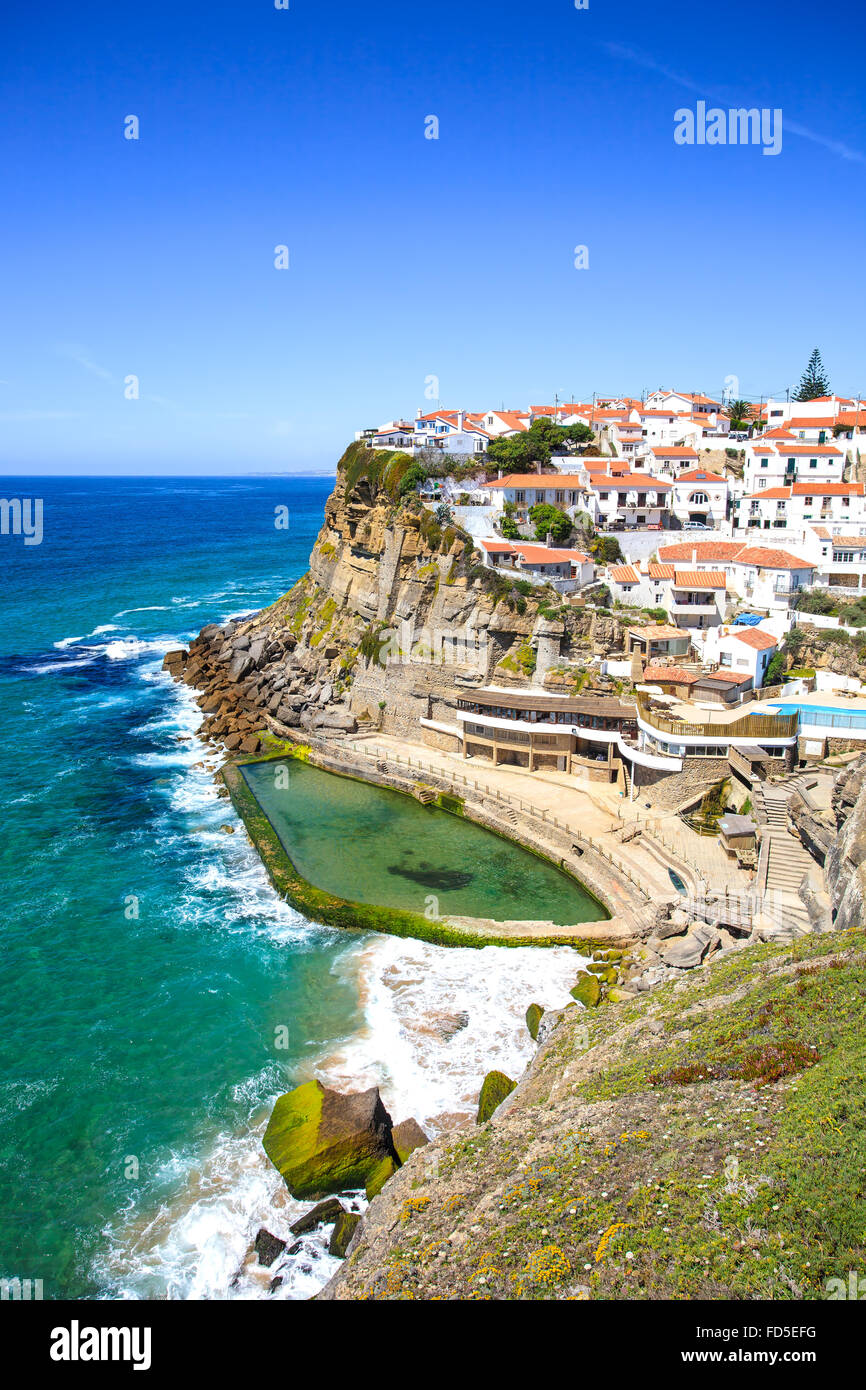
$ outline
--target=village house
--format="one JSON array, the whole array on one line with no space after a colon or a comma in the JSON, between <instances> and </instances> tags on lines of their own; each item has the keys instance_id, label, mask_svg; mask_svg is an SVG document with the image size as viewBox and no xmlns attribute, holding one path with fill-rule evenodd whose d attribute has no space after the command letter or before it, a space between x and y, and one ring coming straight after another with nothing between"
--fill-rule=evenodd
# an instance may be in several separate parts
<instances>
[{"instance_id":1,"label":"village house","mask_svg":"<svg viewBox=\"0 0 866 1390\"><path fill-rule=\"evenodd\" d=\"M801 531L807 524L822 523L841 528L866 524L866 485L859 483L827 482L823 483L812 481L768 488L737 499L734 506L734 524L737 529L790 529Z\"/></svg>"},{"instance_id":2,"label":"village house","mask_svg":"<svg viewBox=\"0 0 866 1390\"><path fill-rule=\"evenodd\" d=\"M718 474L697 468L689 468L675 476L672 497L672 514L682 525L688 522L701 524L716 528L726 521L728 509L729 484L726 478Z\"/></svg>"},{"instance_id":3,"label":"village house","mask_svg":"<svg viewBox=\"0 0 866 1390\"><path fill-rule=\"evenodd\" d=\"M548 547L538 544L508 541L497 538L482 538L478 542L489 568L514 570L524 577L541 582L548 580L574 580L574 589L592 583L595 577L595 565L590 556L583 552L575 549Z\"/></svg>"},{"instance_id":4,"label":"village house","mask_svg":"<svg viewBox=\"0 0 866 1390\"><path fill-rule=\"evenodd\" d=\"M833 444L811 444L793 443L783 439L762 438L746 443L744 461L743 492L748 495L767 489L803 482L822 483L843 481L845 458L844 452Z\"/></svg>"},{"instance_id":5,"label":"village house","mask_svg":"<svg viewBox=\"0 0 866 1390\"><path fill-rule=\"evenodd\" d=\"M749 546L736 541L689 542L660 546L658 553L659 562L669 564L688 562L693 569L721 569L726 574L730 591L753 607L770 612L787 611L795 605L800 590L813 585L816 570L815 561L797 556L785 549L767 546Z\"/></svg>"}]
</instances>

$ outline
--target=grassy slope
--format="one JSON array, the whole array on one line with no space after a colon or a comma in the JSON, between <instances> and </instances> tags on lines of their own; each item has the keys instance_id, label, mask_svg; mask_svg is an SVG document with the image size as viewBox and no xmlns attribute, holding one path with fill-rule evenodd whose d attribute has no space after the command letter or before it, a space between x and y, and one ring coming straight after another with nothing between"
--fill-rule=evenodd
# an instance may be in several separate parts
<instances>
[{"instance_id":1,"label":"grassy slope","mask_svg":"<svg viewBox=\"0 0 866 1390\"><path fill-rule=\"evenodd\" d=\"M866 966L863 931L806 938L788 947L750 947L638 1000L589 1011L571 1008L543 1046L520 1089L489 1124L454 1133L391 1180L371 1213L365 1240L343 1268L338 1297L448 1298L781 1299L826 1297L825 1282L866 1264L866 1050L863 1045Z\"/></svg>"}]
</instances>

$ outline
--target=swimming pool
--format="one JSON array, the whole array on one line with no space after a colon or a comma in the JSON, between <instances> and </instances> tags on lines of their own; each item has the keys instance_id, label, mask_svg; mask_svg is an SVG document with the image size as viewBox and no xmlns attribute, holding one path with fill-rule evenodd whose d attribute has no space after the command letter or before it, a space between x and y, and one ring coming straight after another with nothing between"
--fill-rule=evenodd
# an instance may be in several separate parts
<instances>
[{"instance_id":1,"label":"swimming pool","mask_svg":"<svg viewBox=\"0 0 866 1390\"><path fill-rule=\"evenodd\" d=\"M818 726L838 729L859 730L866 732L866 708L853 709L849 712L837 707L791 703L773 704L772 709L777 714L798 713L801 725Z\"/></svg>"}]
</instances>

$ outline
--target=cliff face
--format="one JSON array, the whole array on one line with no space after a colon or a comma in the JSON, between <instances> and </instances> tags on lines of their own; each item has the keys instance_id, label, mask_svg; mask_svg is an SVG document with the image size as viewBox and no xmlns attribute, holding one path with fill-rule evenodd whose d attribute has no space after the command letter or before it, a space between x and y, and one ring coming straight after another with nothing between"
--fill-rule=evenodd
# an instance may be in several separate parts
<instances>
[{"instance_id":1,"label":"cliff face","mask_svg":"<svg viewBox=\"0 0 866 1390\"><path fill-rule=\"evenodd\" d=\"M838 830L825 858L825 879L835 915L835 926L842 930L863 925L864 919L864 901L866 897L866 755L863 755L838 778L833 791L832 804Z\"/></svg>"},{"instance_id":2,"label":"cliff face","mask_svg":"<svg viewBox=\"0 0 866 1390\"><path fill-rule=\"evenodd\" d=\"M361 726L419 739L420 718L453 725L457 694L483 684L520 685L544 681L569 693L578 687L566 664L619 645L622 630L616 620L572 609L551 591L515 585L515 578L485 568L469 537L454 525L441 525L414 493L402 499L398 485L412 461L406 456L351 445L342 459L306 575L270 607L238 623L205 628L186 654L169 653L165 667L203 692L199 702L208 719L204 733L233 749L255 753L262 730L318 729L336 736ZM424 737L435 743L438 734L431 728Z\"/></svg>"}]
</instances>

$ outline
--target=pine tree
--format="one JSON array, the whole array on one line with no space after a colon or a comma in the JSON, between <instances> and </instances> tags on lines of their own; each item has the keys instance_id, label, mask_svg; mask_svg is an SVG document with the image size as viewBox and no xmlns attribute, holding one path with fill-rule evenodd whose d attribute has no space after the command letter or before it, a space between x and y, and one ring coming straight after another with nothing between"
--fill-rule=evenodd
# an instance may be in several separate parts
<instances>
[{"instance_id":1,"label":"pine tree","mask_svg":"<svg viewBox=\"0 0 866 1390\"><path fill-rule=\"evenodd\" d=\"M806 370L802 376L799 388L793 399L799 402L806 402L830 394L830 386L818 348L816 347L811 354Z\"/></svg>"}]
</instances>

